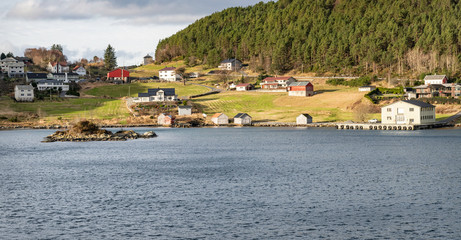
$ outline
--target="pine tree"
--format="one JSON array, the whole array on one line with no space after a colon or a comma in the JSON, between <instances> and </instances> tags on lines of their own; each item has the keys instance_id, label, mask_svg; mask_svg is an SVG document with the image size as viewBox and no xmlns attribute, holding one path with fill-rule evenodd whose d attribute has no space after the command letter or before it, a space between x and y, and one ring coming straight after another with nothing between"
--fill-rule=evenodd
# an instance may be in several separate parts
<instances>
[{"instance_id":1,"label":"pine tree","mask_svg":"<svg viewBox=\"0 0 461 240\"><path fill-rule=\"evenodd\" d=\"M113 47L109 44L105 51L104 56L105 69L109 71L114 69L117 65L117 59L116 61L115 51Z\"/></svg>"},{"instance_id":2,"label":"pine tree","mask_svg":"<svg viewBox=\"0 0 461 240\"><path fill-rule=\"evenodd\" d=\"M56 50L62 53L63 53L63 47L59 44L53 44L51 48L51 50Z\"/></svg>"},{"instance_id":3,"label":"pine tree","mask_svg":"<svg viewBox=\"0 0 461 240\"><path fill-rule=\"evenodd\" d=\"M4 54L2 51L0 58L0 60L2 60L6 58L5 52Z\"/></svg>"}]
</instances>

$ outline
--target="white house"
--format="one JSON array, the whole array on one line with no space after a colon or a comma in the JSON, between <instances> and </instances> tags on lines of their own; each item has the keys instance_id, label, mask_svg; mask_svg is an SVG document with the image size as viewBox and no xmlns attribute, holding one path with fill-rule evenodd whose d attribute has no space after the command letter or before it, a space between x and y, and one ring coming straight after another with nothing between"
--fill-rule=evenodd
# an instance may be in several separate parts
<instances>
[{"instance_id":1,"label":"white house","mask_svg":"<svg viewBox=\"0 0 461 240\"><path fill-rule=\"evenodd\" d=\"M377 88L374 86L362 86L358 88L358 91L361 92L369 92L374 90Z\"/></svg>"},{"instance_id":2,"label":"white house","mask_svg":"<svg viewBox=\"0 0 461 240\"><path fill-rule=\"evenodd\" d=\"M73 73L75 73L79 75L80 76L85 76L87 72L86 73L86 69L82 66L77 66L73 69Z\"/></svg>"},{"instance_id":3,"label":"white house","mask_svg":"<svg viewBox=\"0 0 461 240\"><path fill-rule=\"evenodd\" d=\"M165 81L175 81L180 80L181 77L177 74L176 73L176 68L174 67L166 67L160 70L159 71L159 79Z\"/></svg>"},{"instance_id":4,"label":"white house","mask_svg":"<svg viewBox=\"0 0 461 240\"><path fill-rule=\"evenodd\" d=\"M52 89L57 90L61 89L63 91L69 91L69 85L65 84L64 81L52 80L42 80L37 82L37 87L40 91Z\"/></svg>"},{"instance_id":5,"label":"white house","mask_svg":"<svg viewBox=\"0 0 461 240\"><path fill-rule=\"evenodd\" d=\"M69 72L69 67L66 62L49 62L47 66L47 70L52 73L60 73Z\"/></svg>"},{"instance_id":6,"label":"white house","mask_svg":"<svg viewBox=\"0 0 461 240\"><path fill-rule=\"evenodd\" d=\"M191 115L192 113L192 107L190 106L178 106L178 115L180 116L184 116Z\"/></svg>"},{"instance_id":7,"label":"white house","mask_svg":"<svg viewBox=\"0 0 461 240\"><path fill-rule=\"evenodd\" d=\"M298 125L303 125L307 124L312 123L312 117L308 114L300 114L296 119L297 126Z\"/></svg>"},{"instance_id":8,"label":"white house","mask_svg":"<svg viewBox=\"0 0 461 240\"><path fill-rule=\"evenodd\" d=\"M446 75L426 75L424 79L424 83L425 85L440 84L445 84L447 83L447 79Z\"/></svg>"},{"instance_id":9,"label":"white house","mask_svg":"<svg viewBox=\"0 0 461 240\"><path fill-rule=\"evenodd\" d=\"M252 120L251 116L245 113L238 113L238 114L234 116L234 124L243 125L251 125L252 121Z\"/></svg>"},{"instance_id":10,"label":"white house","mask_svg":"<svg viewBox=\"0 0 461 240\"><path fill-rule=\"evenodd\" d=\"M296 82L296 79L292 77L286 76L287 77L283 76L284 77L268 77L264 79L263 80L260 84L262 89L268 90L272 90L285 89L293 82Z\"/></svg>"},{"instance_id":11,"label":"white house","mask_svg":"<svg viewBox=\"0 0 461 240\"><path fill-rule=\"evenodd\" d=\"M247 83L244 83L236 85L236 91L248 91L254 89L254 86L251 84Z\"/></svg>"},{"instance_id":12,"label":"white house","mask_svg":"<svg viewBox=\"0 0 461 240\"><path fill-rule=\"evenodd\" d=\"M133 97L133 102L162 102L167 101L165 102L172 101L177 101L178 97L175 93L175 88L158 88L156 89L148 89L148 93L138 93L138 97Z\"/></svg>"},{"instance_id":13,"label":"white house","mask_svg":"<svg viewBox=\"0 0 461 240\"><path fill-rule=\"evenodd\" d=\"M242 66L242 62L236 59L225 59L227 60L223 60L218 67L221 70L235 71L240 70Z\"/></svg>"},{"instance_id":14,"label":"white house","mask_svg":"<svg viewBox=\"0 0 461 240\"><path fill-rule=\"evenodd\" d=\"M227 124L229 123L228 118L228 116L223 113L217 113L213 115L211 121L216 124L219 125Z\"/></svg>"},{"instance_id":15,"label":"white house","mask_svg":"<svg viewBox=\"0 0 461 240\"><path fill-rule=\"evenodd\" d=\"M434 123L436 118L435 111L435 106L421 101L415 100L403 100L388 105L381 108L381 122L384 124L427 124Z\"/></svg>"},{"instance_id":16,"label":"white house","mask_svg":"<svg viewBox=\"0 0 461 240\"><path fill-rule=\"evenodd\" d=\"M52 79L60 81L64 81L64 83L68 83L71 81L78 81L79 79L79 75L76 73L50 73L48 76Z\"/></svg>"},{"instance_id":17,"label":"white house","mask_svg":"<svg viewBox=\"0 0 461 240\"><path fill-rule=\"evenodd\" d=\"M2 60L0 60L0 66L3 72L7 73L8 77L23 77L25 76L24 69L24 62L11 57L9 57Z\"/></svg>"},{"instance_id":18,"label":"white house","mask_svg":"<svg viewBox=\"0 0 461 240\"><path fill-rule=\"evenodd\" d=\"M34 88L30 85L16 85L15 88L15 97L16 101L33 101L34 99Z\"/></svg>"}]
</instances>

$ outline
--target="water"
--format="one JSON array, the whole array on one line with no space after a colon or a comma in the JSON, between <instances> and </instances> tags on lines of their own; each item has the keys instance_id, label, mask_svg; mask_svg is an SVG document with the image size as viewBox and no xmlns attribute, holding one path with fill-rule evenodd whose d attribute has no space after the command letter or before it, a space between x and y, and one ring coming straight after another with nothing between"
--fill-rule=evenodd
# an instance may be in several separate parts
<instances>
[{"instance_id":1,"label":"water","mask_svg":"<svg viewBox=\"0 0 461 240\"><path fill-rule=\"evenodd\" d=\"M340 131L331 129L275 128L206 128L202 129L153 129L160 137L153 139L142 139L123 142L40 143L43 137L54 132L49 130L0 131L0 239L277 239L461 239L461 129L398 132L362 131ZM136 129L142 132L152 129Z\"/></svg>"}]
</instances>

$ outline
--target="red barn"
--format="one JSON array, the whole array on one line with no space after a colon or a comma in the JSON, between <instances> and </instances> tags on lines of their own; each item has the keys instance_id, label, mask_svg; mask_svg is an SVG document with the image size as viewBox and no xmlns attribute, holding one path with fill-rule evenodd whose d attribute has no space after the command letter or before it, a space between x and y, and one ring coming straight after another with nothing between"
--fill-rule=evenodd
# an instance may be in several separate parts
<instances>
[{"instance_id":1,"label":"red barn","mask_svg":"<svg viewBox=\"0 0 461 240\"><path fill-rule=\"evenodd\" d=\"M304 81L306 82L295 82L291 83L288 87L289 96L312 96L314 95L313 88L313 84L308 81Z\"/></svg>"},{"instance_id":2,"label":"red barn","mask_svg":"<svg viewBox=\"0 0 461 240\"><path fill-rule=\"evenodd\" d=\"M126 70L123 70L119 68L120 69L117 69L107 73L107 79L113 80L116 81L122 81L126 82L128 81L130 72Z\"/></svg>"}]
</instances>

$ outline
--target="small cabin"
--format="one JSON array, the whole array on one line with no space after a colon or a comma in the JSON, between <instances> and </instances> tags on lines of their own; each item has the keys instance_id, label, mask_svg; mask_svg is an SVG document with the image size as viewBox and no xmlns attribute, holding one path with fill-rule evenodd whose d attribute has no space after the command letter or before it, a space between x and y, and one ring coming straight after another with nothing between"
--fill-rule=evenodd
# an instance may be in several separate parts
<instances>
[{"instance_id":1,"label":"small cabin","mask_svg":"<svg viewBox=\"0 0 461 240\"><path fill-rule=\"evenodd\" d=\"M191 115L192 113L192 107L190 106L178 106L178 115L180 116L184 116Z\"/></svg>"},{"instance_id":2,"label":"small cabin","mask_svg":"<svg viewBox=\"0 0 461 240\"><path fill-rule=\"evenodd\" d=\"M359 92L369 92L374 90L377 88L374 86L362 86L358 88Z\"/></svg>"},{"instance_id":3,"label":"small cabin","mask_svg":"<svg viewBox=\"0 0 461 240\"><path fill-rule=\"evenodd\" d=\"M298 125L305 125L313 122L313 117L308 114L300 114L296 119L297 126Z\"/></svg>"},{"instance_id":4,"label":"small cabin","mask_svg":"<svg viewBox=\"0 0 461 240\"><path fill-rule=\"evenodd\" d=\"M211 120L214 124L219 125L225 125L229 123L229 121L228 116L223 113L217 113L213 115Z\"/></svg>"},{"instance_id":5,"label":"small cabin","mask_svg":"<svg viewBox=\"0 0 461 240\"><path fill-rule=\"evenodd\" d=\"M236 91L248 91L254 89L254 86L251 84L247 83L244 83L236 85Z\"/></svg>"},{"instance_id":6,"label":"small cabin","mask_svg":"<svg viewBox=\"0 0 461 240\"><path fill-rule=\"evenodd\" d=\"M174 124L174 119L171 115L167 115L163 113L159 115L157 119L158 121L158 125L170 125Z\"/></svg>"},{"instance_id":7,"label":"small cabin","mask_svg":"<svg viewBox=\"0 0 461 240\"><path fill-rule=\"evenodd\" d=\"M238 114L234 116L234 124L243 125L251 125L252 121L252 120L251 116L245 113L238 113Z\"/></svg>"}]
</instances>

